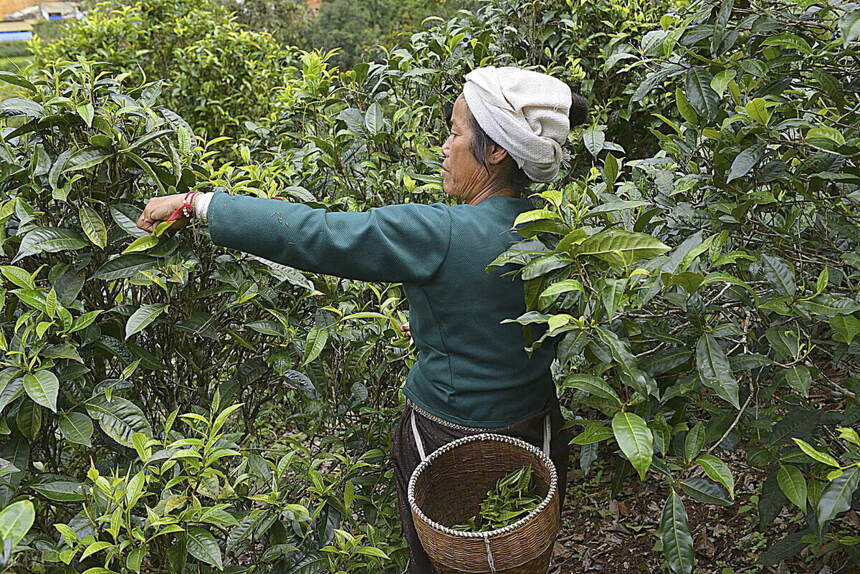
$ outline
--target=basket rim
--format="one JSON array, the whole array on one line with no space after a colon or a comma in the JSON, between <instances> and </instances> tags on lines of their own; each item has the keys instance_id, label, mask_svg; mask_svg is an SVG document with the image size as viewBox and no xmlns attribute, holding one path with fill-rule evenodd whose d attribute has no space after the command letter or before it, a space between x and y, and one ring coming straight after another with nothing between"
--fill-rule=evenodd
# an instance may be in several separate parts
<instances>
[{"instance_id":1,"label":"basket rim","mask_svg":"<svg viewBox=\"0 0 860 574\"><path fill-rule=\"evenodd\" d=\"M548 507L556 493L558 478L554 463L545 452L522 440L514 437L492 433L481 433L457 439L440 447L419 464L413 472L410 478L407 491L407 498L410 508L426 523L434 529L448 535L463 538L481 538L486 539L506 534L529 523ZM519 520L507 526L486 532L464 532L452 529L436 522L427 517L416 503L414 490L418 477L436 459L448 452L465 444L479 440L503 442L517 446L535 455L550 470L550 482L547 494L536 508Z\"/></svg>"}]
</instances>

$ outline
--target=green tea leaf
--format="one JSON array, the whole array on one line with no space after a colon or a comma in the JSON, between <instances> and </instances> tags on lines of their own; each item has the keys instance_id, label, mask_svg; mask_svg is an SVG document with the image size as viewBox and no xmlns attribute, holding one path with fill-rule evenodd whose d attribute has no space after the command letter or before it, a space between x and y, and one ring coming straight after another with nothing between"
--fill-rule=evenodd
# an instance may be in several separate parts
<instances>
[{"instance_id":1,"label":"green tea leaf","mask_svg":"<svg viewBox=\"0 0 860 574\"><path fill-rule=\"evenodd\" d=\"M737 73L735 69L726 69L716 74L710 84L711 88L716 92L720 98L723 94L731 81L736 77Z\"/></svg>"},{"instance_id":2,"label":"green tea leaf","mask_svg":"<svg viewBox=\"0 0 860 574\"><path fill-rule=\"evenodd\" d=\"M195 558L220 570L223 569L222 558L221 552L217 542L212 534L206 529L198 527L190 527L187 531L187 548L189 553Z\"/></svg>"},{"instance_id":3,"label":"green tea leaf","mask_svg":"<svg viewBox=\"0 0 860 574\"><path fill-rule=\"evenodd\" d=\"M58 421L58 426L65 439L75 443L91 446L91 438L94 430L92 421L87 415L77 412L63 413Z\"/></svg>"},{"instance_id":4,"label":"green tea leaf","mask_svg":"<svg viewBox=\"0 0 860 574\"><path fill-rule=\"evenodd\" d=\"M604 423L593 421L589 421L586 425L584 430L578 435L571 439L570 444L583 445L593 444L614 437L614 432Z\"/></svg>"},{"instance_id":5,"label":"green tea leaf","mask_svg":"<svg viewBox=\"0 0 860 574\"><path fill-rule=\"evenodd\" d=\"M52 501L61 502L81 502L87 499L82 489L82 483L76 481L64 479L65 477L50 475L42 475L39 482L33 483L31 486L33 490Z\"/></svg>"},{"instance_id":6,"label":"green tea leaf","mask_svg":"<svg viewBox=\"0 0 860 574\"><path fill-rule=\"evenodd\" d=\"M811 55L813 53L810 45L805 39L795 34L789 33L781 33L769 38L762 42L762 46L774 46L792 49L807 55Z\"/></svg>"},{"instance_id":7,"label":"green tea leaf","mask_svg":"<svg viewBox=\"0 0 860 574\"><path fill-rule=\"evenodd\" d=\"M305 343L305 358L302 364L303 366L309 364L319 356L325 346L329 336L328 330L316 327L312 327L308 332Z\"/></svg>"},{"instance_id":8,"label":"green tea leaf","mask_svg":"<svg viewBox=\"0 0 860 574\"><path fill-rule=\"evenodd\" d=\"M582 136L583 142L587 150L596 158L604 148L605 142L605 133L597 126L591 126L583 131Z\"/></svg>"},{"instance_id":9,"label":"green tea leaf","mask_svg":"<svg viewBox=\"0 0 860 574\"><path fill-rule=\"evenodd\" d=\"M10 98L0 102L0 115L5 116L26 116L38 118L43 117L46 113L44 107L40 104L31 100L23 98Z\"/></svg>"},{"instance_id":10,"label":"green tea leaf","mask_svg":"<svg viewBox=\"0 0 860 574\"><path fill-rule=\"evenodd\" d=\"M701 502L726 506L732 505L732 502L727 496L727 492L718 484L709 480L701 478L689 478L681 482L681 486L686 494Z\"/></svg>"},{"instance_id":11,"label":"green tea leaf","mask_svg":"<svg viewBox=\"0 0 860 574\"><path fill-rule=\"evenodd\" d=\"M369 135L373 136L383 131L384 125L384 114L381 106L377 103L373 103L369 107L365 115L365 126Z\"/></svg>"},{"instance_id":12,"label":"green tea leaf","mask_svg":"<svg viewBox=\"0 0 860 574\"><path fill-rule=\"evenodd\" d=\"M638 200L632 201L624 201L614 201L596 206L587 212L586 217L603 213L608 213L652 205L651 202Z\"/></svg>"},{"instance_id":13,"label":"green tea leaf","mask_svg":"<svg viewBox=\"0 0 860 574\"><path fill-rule=\"evenodd\" d=\"M839 26L843 41L843 45L846 49L850 43L860 38L860 9L855 8L854 10L846 12L839 21Z\"/></svg>"},{"instance_id":14,"label":"green tea leaf","mask_svg":"<svg viewBox=\"0 0 860 574\"><path fill-rule=\"evenodd\" d=\"M672 489L663 509L658 533L663 546L663 552L669 564L671 571L676 574L691 574L694 562L693 540L690 531L686 512L682 500Z\"/></svg>"},{"instance_id":15,"label":"green tea leaf","mask_svg":"<svg viewBox=\"0 0 860 574\"><path fill-rule=\"evenodd\" d=\"M745 176L761 161L764 156L766 148L764 144L755 144L743 150L735 158L731 166L729 174L726 180L728 183Z\"/></svg>"},{"instance_id":16,"label":"green tea leaf","mask_svg":"<svg viewBox=\"0 0 860 574\"><path fill-rule=\"evenodd\" d=\"M92 123L95 112L94 108L92 103L86 102L88 103L76 106L76 110L81 118L82 118L88 127L92 127Z\"/></svg>"},{"instance_id":17,"label":"green tea leaf","mask_svg":"<svg viewBox=\"0 0 860 574\"><path fill-rule=\"evenodd\" d=\"M612 418L612 427L614 435L622 451L639 474L641 480L643 480L651 464L653 453L653 435L644 420L636 414L625 412L619 412Z\"/></svg>"},{"instance_id":18,"label":"green tea leaf","mask_svg":"<svg viewBox=\"0 0 860 574\"><path fill-rule=\"evenodd\" d=\"M51 371L45 370L41 370L34 373L28 373L24 375L24 387L26 392L30 398L37 403L50 409L51 411L56 412L56 406L59 387L59 382L57 378Z\"/></svg>"},{"instance_id":19,"label":"green tea leaf","mask_svg":"<svg viewBox=\"0 0 860 574\"><path fill-rule=\"evenodd\" d=\"M556 253L552 253L548 255L535 258L523 267L521 275L522 279L526 281L540 277L549 273L554 270L565 267L570 264L570 259L561 254Z\"/></svg>"},{"instance_id":20,"label":"green tea leaf","mask_svg":"<svg viewBox=\"0 0 860 574\"><path fill-rule=\"evenodd\" d=\"M32 502L26 500L22 500L13 503L5 507L0 513L0 538L13 549L29 531L33 524L35 519L35 510Z\"/></svg>"},{"instance_id":21,"label":"green tea leaf","mask_svg":"<svg viewBox=\"0 0 860 574\"><path fill-rule=\"evenodd\" d=\"M0 71L0 81L19 86L24 88L34 93L38 91L35 85L27 79L21 75L10 71Z\"/></svg>"},{"instance_id":22,"label":"green tea leaf","mask_svg":"<svg viewBox=\"0 0 860 574\"><path fill-rule=\"evenodd\" d=\"M811 374L808 367L802 366L795 366L782 371L782 375L787 384L793 389L803 396L808 397L812 379Z\"/></svg>"},{"instance_id":23,"label":"green tea leaf","mask_svg":"<svg viewBox=\"0 0 860 574\"><path fill-rule=\"evenodd\" d=\"M104 221L96 211L86 205L82 205L79 210L79 218L83 231L93 244L104 249L107 243L107 231Z\"/></svg>"},{"instance_id":24,"label":"green tea leaf","mask_svg":"<svg viewBox=\"0 0 860 574\"><path fill-rule=\"evenodd\" d=\"M610 190L613 188L618 176L620 167L619 161L612 153L608 153L604 161L604 168L603 173L607 186Z\"/></svg>"},{"instance_id":25,"label":"green tea leaf","mask_svg":"<svg viewBox=\"0 0 860 574\"><path fill-rule=\"evenodd\" d=\"M159 238L154 235L148 235L148 236L137 238L123 250L122 254L145 251L155 246L159 243Z\"/></svg>"},{"instance_id":26,"label":"green tea leaf","mask_svg":"<svg viewBox=\"0 0 860 574\"><path fill-rule=\"evenodd\" d=\"M81 555L80 559L82 560L100 551L104 550L108 548L113 548L114 546L112 543L104 541L97 541L88 545Z\"/></svg>"},{"instance_id":27,"label":"green tea leaf","mask_svg":"<svg viewBox=\"0 0 860 574\"><path fill-rule=\"evenodd\" d=\"M188 154L192 151L193 145L193 137L189 130L184 126L180 125L177 130L177 138L180 152L184 154Z\"/></svg>"},{"instance_id":28,"label":"green tea leaf","mask_svg":"<svg viewBox=\"0 0 860 574\"><path fill-rule=\"evenodd\" d=\"M34 441L42 426L42 415L41 406L33 401L23 401L19 406L17 415L14 419L19 431L30 441Z\"/></svg>"},{"instance_id":29,"label":"green tea leaf","mask_svg":"<svg viewBox=\"0 0 860 574\"><path fill-rule=\"evenodd\" d=\"M138 271L150 268L156 265L158 260L150 256L139 254L131 254L127 255L122 255L106 262L94 273L93 278L109 281L120 279L133 277Z\"/></svg>"},{"instance_id":30,"label":"green tea leaf","mask_svg":"<svg viewBox=\"0 0 860 574\"><path fill-rule=\"evenodd\" d=\"M803 452L815 460L824 464L838 468L840 466L837 460L829 454L819 451L801 439L795 438L791 438L800 448Z\"/></svg>"},{"instance_id":31,"label":"green tea leaf","mask_svg":"<svg viewBox=\"0 0 860 574\"><path fill-rule=\"evenodd\" d=\"M696 459L696 463L704 469L708 477L722 485L729 492L729 496L734 500L734 481L732 473L727 464L720 459L710 454L703 454Z\"/></svg>"},{"instance_id":32,"label":"green tea leaf","mask_svg":"<svg viewBox=\"0 0 860 574\"><path fill-rule=\"evenodd\" d=\"M844 512L850 509L852 497L857 488L860 483L860 468L855 467L846 471L832 482L824 491L818 504L818 520L819 528L823 528L826 523L836 517L839 513Z\"/></svg>"},{"instance_id":33,"label":"green tea leaf","mask_svg":"<svg viewBox=\"0 0 860 574\"><path fill-rule=\"evenodd\" d=\"M549 297L572 291L584 292L584 287L579 280L571 279L567 279L554 283L541 292L540 297Z\"/></svg>"},{"instance_id":34,"label":"green tea leaf","mask_svg":"<svg viewBox=\"0 0 860 574\"><path fill-rule=\"evenodd\" d=\"M806 480L801 471L796 467L789 465L779 466L777 477L779 487L788 499L799 508L802 512L806 512L807 502L807 485Z\"/></svg>"},{"instance_id":35,"label":"green tea leaf","mask_svg":"<svg viewBox=\"0 0 860 574\"><path fill-rule=\"evenodd\" d=\"M850 315L838 315L829 319L829 323L839 338L839 341L850 345L858 334L860 334L860 320Z\"/></svg>"},{"instance_id":36,"label":"green tea leaf","mask_svg":"<svg viewBox=\"0 0 860 574\"><path fill-rule=\"evenodd\" d=\"M167 310L169 306L166 304L144 304L133 313L129 318L126 324L125 331L125 338L127 339L133 335L143 330L158 318L161 314Z\"/></svg>"},{"instance_id":37,"label":"green tea leaf","mask_svg":"<svg viewBox=\"0 0 860 574\"><path fill-rule=\"evenodd\" d=\"M657 256L667 252L670 248L655 238L643 233L629 232L613 228L598 233L589 237L575 248L575 255L587 255L597 257L612 264L625 265L632 263L638 260Z\"/></svg>"},{"instance_id":38,"label":"green tea leaf","mask_svg":"<svg viewBox=\"0 0 860 574\"><path fill-rule=\"evenodd\" d=\"M844 145L846 141L845 138L839 130L830 126L819 125L807 131L805 135L805 140L812 141L817 139L832 142L839 146ZM827 145L825 141L823 145Z\"/></svg>"},{"instance_id":39,"label":"green tea leaf","mask_svg":"<svg viewBox=\"0 0 860 574\"><path fill-rule=\"evenodd\" d=\"M111 216L120 228L133 237L144 237L150 234L136 226L136 222L141 213L140 209L131 205L123 203L111 204L109 209Z\"/></svg>"},{"instance_id":40,"label":"green tea leaf","mask_svg":"<svg viewBox=\"0 0 860 574\"><path fill-rule=\"evenodd\" d=\"M748 115L755 121L763 125L767 126L770 121L771 115L767 107L767 102L762 98L756 98L747 103L746 108L745 108Z\"/></svg>"},{"instance_id":41,"label":"green tea leaf","mask_svg":"<svg viewBox=\"0 0 860 574\"><path fill-rule=\"evenodd\" d=\"M88 147L76 152L69 157L63 170L63 174L86 169L93 167L101 163L113 154L101 148L97 147Z\"/></svg>"},{"instance_id":42,"label":"green tea leaf","mask_svg":"<svg viewBox=\"0 0 860 574\"><path fill-rule=\"evenodd\" d=\"M686 434L684 446L684 456L686 461L692 461L701 450L703 448L705 441L705 431L704 424L700 421L695 424Z\"/></svg>"},{"instance_id":43,"label":"green tea leaf","mask_svg":"<svg viewBox=\"0 0 860 574\"><path fill-rule=\"evenodd\" d=\"M0 413L3 413L4 409L15 400L23 393L23 380L22 373L17 367L9 367L0 371Z\"/></svg>"},{"instance_id":44,"label":"green tea leaf","mask_svg":"<svg viewBox=\"0 0 860 574\"><path fill-rule=\"evenodd\" d=\"M18 252L11 262L15 263L22 258L47 252L51 253L69 250L77 250L89 245L79 234L72 230L61 228L37 227L27 233L21 241Z\"/></svg>"},{"instance_id":45,"label":"green tea leaf","mask_svg":"<svg viewBox=\"0 0 860 574\"><path fill-rule=\"evenodd\" d=\"M708 119L715 117L719 110L719 102L720 98L710 85L714 77L704 68L697 67L689 70L686 75L685 80L685 87L686 95L690 103L697 113Z\"/></svg>"},{"instance_id":46,"label":"green tea leaf","mask_svg":"<svg viewBox=\"0 0 860 574\"><path fill-rule=\"evenodd\" d=\"M677 107L682 117L694 127L698 127L699 119L694 109L690 104L684 92L678 87L675 92L675 99Z\"/></svg>"},{"instance_id":47,"label":"green tea leaf","mask_svg":"<svg viewBox=\"0 0 860 574\"><path fill-rule=\"evenodd\" d=\"M858 446L860 446L860 437L857 431L852 428L845 427L841 427L836 429L840 432L839 437L840 438Z\"/></svg>"},{"instance_id":48,"label":"green tea leaf","mask_svg":"<svg viewBox=\"0 0 860 574\"><path fill-rule=\"evenodd\" d=\"M575 374L567 377L562 383L561 388L575 388L586 392L592 395L612 401L621 406L623 403L613 388L603 380L601 378L586 374Z\"/></svg>"},{"instance_id":49,"label":"green tea leaf","mask_svg":"<svg viewBox=\"0 0 860 574\"><path fill-rule=\"evenodd\" d=\"M738 384L732 373L730 364L722 348L714 337L708 333L699 338L696 347L696 361L697 369L703 384L711 388L722 398L738 409L740 408L738 395L739 391Z\"/></svg>"},{"instance_id":50,"label":"green tea leaf","mask_svg":"<svg viewBox=\"0 0 860 574\"><path fill-rule=\"evenodd\" d=\"M0 273L2 273L4 277L14 284L23 289L36 290L36 286L35 282L29 273L24 269L14 266L8 265L0 266Z\"/></svg>"},{"instance_id":51,"label":"green tea leaf","mask_svg":"<svg viewBox=\"0 0 860 574\"><path fill-rule=\"evenodd\" d=\"M72 153L72 149L68 149L58 155L54 163L49 172L49 184L54 191L59 188L59 179L63 172L68 160Z\"/></svg>"},{"instance_id":52,"label":"green tea leaf","mask_svg":"<svg viewBox=\"0 0 860 574\"><path fill-rule=\"evenodd\" d=\"M132 448L132 437L134 433L139 432L151 437L152 429L141 409L126 399L114 395L109 401L104 395L99 395L88 400L86 404L87 410L91 417L97 420L106 434L121 445Z\"/></svg>"}]
</instances>

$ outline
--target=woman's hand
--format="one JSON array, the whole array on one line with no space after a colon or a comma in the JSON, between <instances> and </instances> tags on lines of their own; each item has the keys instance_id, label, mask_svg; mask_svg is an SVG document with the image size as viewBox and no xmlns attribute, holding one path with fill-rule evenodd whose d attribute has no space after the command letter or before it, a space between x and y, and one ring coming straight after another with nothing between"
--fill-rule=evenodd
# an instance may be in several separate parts
<instances>
[{"instance_id":1,"label":"woman's hand","mask_svg":"<svg viewBox=\"0 0 860 574\"><path fill-rule=\"evenodd\" d=\"M151 233L157 226L160 223L167 220L177 209L183 205L185 194L174 194L150 199L136 223L137 227ZM189 219L181 215L174 222L173 228L180 229L188 224Z\"/></svg>"}]
</instances>

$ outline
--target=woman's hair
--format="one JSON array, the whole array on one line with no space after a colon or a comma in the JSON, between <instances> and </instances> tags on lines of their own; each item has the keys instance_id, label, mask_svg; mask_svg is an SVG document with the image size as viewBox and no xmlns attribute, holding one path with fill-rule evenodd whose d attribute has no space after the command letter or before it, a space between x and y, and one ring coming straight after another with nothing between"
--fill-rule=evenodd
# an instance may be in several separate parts
<instances>
[{"instance_id":1,"label":"woman's hair","mask_svg":"<svg viewBox=\"0 0 860 574\"><path fill-rule=\"evenodd\" d=\"M491 146L494 142L481 127L473 114L469 110L469 114L472 130L471 152L476 159L488 173L490 168L488 158ZM572 100L569 112L569 121L572 128L585 122L588 116L588 105L586 100L579 94L572 92ZM511 184L515 191L522 196L527 190L531 180L509 155L509 160L512 164L511 179Z\"/></svg>"}]
</instances>

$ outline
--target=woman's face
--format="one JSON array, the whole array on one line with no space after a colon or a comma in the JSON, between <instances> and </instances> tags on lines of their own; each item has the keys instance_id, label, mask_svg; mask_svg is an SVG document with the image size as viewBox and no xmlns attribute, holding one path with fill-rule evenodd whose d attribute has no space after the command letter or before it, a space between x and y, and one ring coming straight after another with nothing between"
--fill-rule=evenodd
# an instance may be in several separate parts
<instances>
[{"instance_id":1,"label":"woman's face","mask_svg":"<svg viewBox=\"0 0 860 574\"><path fill-rule=\"evenodd\" d=\"M477 162L471 150L472 132L470 117L464 96L461 94L455 101L451 118L451 132L442 147L443 156L442 169L443 189L447 194L467 201L486 186L489 177L483 166Z\"/></svg>"}]
</instances>

